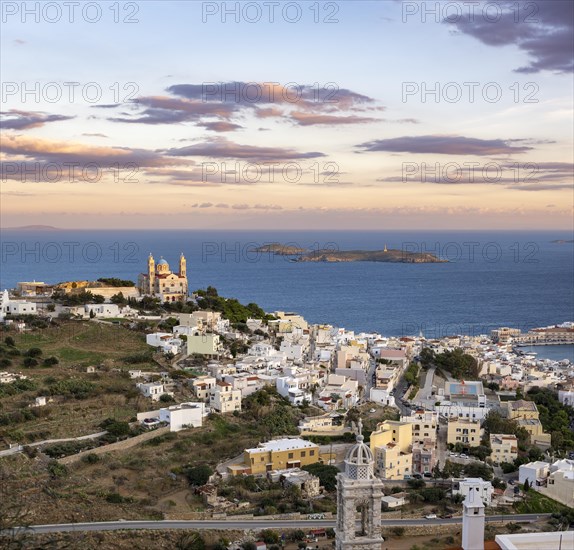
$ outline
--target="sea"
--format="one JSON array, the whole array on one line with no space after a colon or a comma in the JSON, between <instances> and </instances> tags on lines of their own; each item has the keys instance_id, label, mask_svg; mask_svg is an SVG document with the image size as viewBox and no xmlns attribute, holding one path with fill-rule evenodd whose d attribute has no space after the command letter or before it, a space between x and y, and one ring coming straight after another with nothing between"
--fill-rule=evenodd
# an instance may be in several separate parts
<instances>
[{"instance_id":1,"label":"sea","mask_svg":"<svg viewBox=\"0 0 574 550\"><path fill-rule=\"evenodd\" d=\"M5 229L0 232L1 255L0 288L14 288L19 281L40 281L51 283L73 280L94 280L100 277L116 277L136 281L139 273L147 270L147 257L152 253L157 261L162 257L177 271L180 253L187 258L187 273L191 291L213 285L222 296L256 303L267 311L299 312L311 323L325 323L355 331L375 331L388 336L423 335L429 338L453 334L482 335L497 327L508 326L525 330L574 320L574 246L568 231L518 232L459 231L455 232L391 231L298 231L87 230ZM379 250L385 247L412 252L428 252L448 261L444 263L393 263L355 262L349 263L295 262L296 257L277 256L255 251L256 247L275 242L310 250Z\"/></svg>"}]
</instances>

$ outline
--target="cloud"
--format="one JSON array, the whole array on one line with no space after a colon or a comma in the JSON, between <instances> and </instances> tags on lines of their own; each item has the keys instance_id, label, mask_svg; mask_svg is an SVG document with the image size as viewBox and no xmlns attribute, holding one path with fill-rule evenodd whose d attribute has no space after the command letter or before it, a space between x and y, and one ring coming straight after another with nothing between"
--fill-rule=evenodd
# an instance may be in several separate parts
<instances>
[{"instance_id":1,"label":"cloud","mask_svg":"<svg viewBox=\"0 0 574 550\"><path fill-rule=\"evenodd\" d=\"M385 151L397 153L405 152L418 154L427 153L458 155L471 155L486 156L491 155L525 153L533 148L522 146L513 147L509 145L509 140L494 139L488 140L458 136L426 135L428 136L407 136L395 138L375 140L357 145L358 148L363 148L365 152L372 152Z\"/></svg>"},{"instance_id":2,"label":"cloud","mask_svg":"<svg viewBox=\"0 0 574 550\"><path fill-rule=\"evenodd\" d=\"M474 8L474 17L471 10L462 10L464 14L449 21L445 19L443 23L453 26L459 32L473 37L484 44L495 47L514 45L527 54L531 59L529 64L515 69L518 73L536 73L546 70L561 73L569 73L574 71L573 51L574 23L574 3L569 0L545 0L541 2L500 0L491 0ZM483 11L486 4L497 4L497 10L491 6L488 12Z\"/></svg>"},{"instance_id":3,"label":"cloud","mask_svg":"<svg viewBox=\"0 0 574 550\"><path fill-rule=\"evenodd\" d=\"M70 120L76 117L53 114L51 115L43 112L25 111L13 109L0 113L0 129L20 130L29 129L43 126L48 123L53 122Z\"/></svg>"},{"instance_id":4,"label":"cloud","mask_svg":"<svg viewBox=\"0 0 574 550\"><path fill-rule=\"evenodd\" d=\"M206 203L195 203L191 205L191 208L206 209L204 208L213 209L217 209L221 208L225 209L242 210L263 210L267 211L274 210L284 210L280 205L268 204L254 204L252 205L245 203L234 204L230 205L226 203L220 203L214 204L210 202Z\"/></svg>"},{"instance_id":5,"label":"cloud","mask_svg":"<svg viewBox=\"0 0 574 550\"><path fill-rule=\"evenodd\" d=\"M326 156L322 153L314 152L300 153L292 149L273 147L265 147L237 144L222 137L218 137L206 142L193 145L181 148L169 149L166 154L173 156L196 156L212 158L230 158L243 159L256 162L317 158Z\"/></svg>"},{"instance_id":6,"label":"cloud","mask_svg":"<svg viewBox=\"0 0 574 550\"><path fill-rule=\"evenodd\" d=\"M315 106L324 107L337 107L341 109L354 108L360 108L374 105L373 99L345 88L339 88L336 83L330 83L322 86L293 84L285 85L274 82L257 82L230 81L226 82L193 84L179 84L168 87L167 91L172 94L190 100L198 100L204 103L211 103L230 104L247 106L264 105L289 105L306 108Z\"/></svg>"},{"instance_id":7,"label":"cloud","mask_svg":"<svg viewBox=\"0 0 574 550\"><path fill-rule=\"evenodd\" d=\"M81 135L88 137L96 137L107 138L110 137L102 133L84 133Z\"/></svg>"},{"instance_id":8,"label":"cloud","mask_svg":"<svg viewBox=\"0 0 574 550\"><path fill-rule=\"evenodd\" d=\"M217 132L229 132L244 128L240 125L223 121L219 121L217 122L209 122L199 123L198 126L204 127L209 130Z\"/></svg>"},{"instance_id":9,"label":"cloud","mask_svg":"<svg viewBox=\"0 0 574 550\"><path fill-rule=\"evenodd\" d=\"M425 163L404 163L401 176L390 176L377 179L378 183L429 184L458 185L498 185L510 189L532 191L540 191L572 189L572 182L574 178L574 164L562 162L525 162L521 163L513 162L497 162L490 161L483 163L459 163L451 162L443 164Z\"/></svg>"},{"instance_id":10,"label":"cloud","mask_svg":"<svg viewBox=\"0 0 574 550\"><path fill-rule=\"evenodd\" d=\"M176 98L161 96L153 96L149 97L141 97L134 101L134 105L142 106L145 110L139 115L133 115L126 113L121 117L111 117L110 120L115 122L153 124L169 124L187 122L185 121L197 122L201 121L203 117L217 117L228 120L234 112L238 110L237 106L226 104L220 104L216 105L195 100L180 99Z\"/></svg>"},{"instance_id":11,"label":"cloud","mask_svg":"<svg viewBox=\"0 0 574 550\"><path fill-rule=\"evenodd\" d=\"M74 174L73 180L80 179L78 174L89 173L88 179L93 178L96 171L109 170L110 175L115 169L117 176L121 170L123 175L132 174L129 180L138 179L138 173L142 168L194 164L186 159L169 159L155 151L117 147L92 146L74 142L57 142L25 136L3 134L2 139L2 151L4 156L0 164L3 178L19 181L33 180L38 181L63 181L61 176L56 180L57 173Z\"/></svg>"},{"instance_id":12,"label":"cloud","mask_svg":"<svg viewBox=\"0 0 574 550\"><path fill-rule=\"evenodd\" d=\"M366 117L361 117L353 115L347 116L339 116L331 115L300 112L296 111L296 112L291 113L291 119L301 126L320 125L339 125L354 124L372 122L377 122L378 119Z\"/></svg>"},{"instance_id":13,"label":"cloud","mask_svg":"<svg viewBox=\"0 0 574 550\"><path fill-rule=\"evenodd\" d=\"M218 132L227 132L241 129L236 120L252 113L258 118L279 118L301 126L322 125L342 125L375 122L376 118L356 115L360 113L381 111L385 108L376 104L374 99L338 86L333 83L324 86L298 85L283 86L276 83L266 83L234 81L230 82L195 84L179 84L170 86L165 90L169 95L141 97L131 102L136 112L121 113L109 119L114 122L142 124L168 124L191 123ZM107 109L120 105L105 105Z\"/></svg>"}]
</instances>

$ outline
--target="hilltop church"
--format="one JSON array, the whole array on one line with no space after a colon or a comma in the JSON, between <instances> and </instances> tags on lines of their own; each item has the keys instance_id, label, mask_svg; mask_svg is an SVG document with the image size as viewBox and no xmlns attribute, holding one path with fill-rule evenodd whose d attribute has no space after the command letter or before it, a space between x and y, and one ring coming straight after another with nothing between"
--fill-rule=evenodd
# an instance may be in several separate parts
<instances>
[{"instance_id":1,"label":"hilltop church","mask_svg":"<svg viewBox=\"0 0 574 550\"><path fill-rule=\"evenodd\" d=\"M188 294L188 282L186 272L186 261L182 252L179 261L179 272L175 273L170 270L168 262L162 258L156 264L151 252L148 259L148 268L147 273L140 274L138 278L138 288L141 296L151 296L159 298L163 302L186 301Z\"/></svg>"}]
</instances>

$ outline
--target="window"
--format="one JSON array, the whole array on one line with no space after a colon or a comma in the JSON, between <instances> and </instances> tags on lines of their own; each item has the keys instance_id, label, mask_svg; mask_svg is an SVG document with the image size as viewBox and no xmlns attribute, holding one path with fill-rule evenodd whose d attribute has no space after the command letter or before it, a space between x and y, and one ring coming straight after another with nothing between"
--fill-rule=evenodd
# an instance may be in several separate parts
<instances>
[{"instance_id":1,"label":"window","mask_svg":"<svg viewBox=\"0 0 574 550\"><path fill-rule=\"evenodd\" d=\"M300 454L301 458L307 457L306 456L306 451L301 451L301 456Z\"/></svg>"},{"instance_id":2,"label":"window","mask_svg":"<svg viewBox=\"0 0 574 550\"><path fill-rule=\"evenodd\" d=\"M288 456L289 459L293 459L294 455L293 453L289 453Z\"/></svg>"},{"instance_id":3,"label":"window","mask_svg":"<svg viewBox=\"0 0 574 550\"><path fill-rule=\"evenodd\" d=\"M315 455L315 451L314 450L310 450L310 456L314 456Z\"/></svg>"}]
</instances>

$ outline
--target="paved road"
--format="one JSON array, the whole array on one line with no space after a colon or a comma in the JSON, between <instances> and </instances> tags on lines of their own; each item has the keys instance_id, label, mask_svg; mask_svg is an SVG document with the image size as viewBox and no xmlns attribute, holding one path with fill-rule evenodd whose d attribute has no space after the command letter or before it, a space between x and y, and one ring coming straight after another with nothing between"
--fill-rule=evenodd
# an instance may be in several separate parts
<instances>
[{"instance_id":1,"label":"paved road","mask_svg":"<svg viewBox=\"0 0 574 550\"><path fill-rule=\"evenodd\" d=\"M236 521L230 520L168 521L120 521L92 523L59 524L30 526L29 528L16 528L20 530L27 530L36 534L43 533L85 531L103 531L143 529L150 530L195 529L222 530L238 530L265 529L270 528L279 529L335 527L335 519L327 520L244 520ZM382 526L411 526L431 524L438 525L461 524L461 517L430 520L424 519L390 519L381 521ZM486 516L486 522L505 522L511 520L515 522L532 522L542 517L548 517L552 514L523 514L521 515L506 515Z\"/></svg>"},{"instance_id":2,"label":"paved road","mask_svg":"<svg viewBox=\"0 0 574 550\"><path fill-rule=\"evenodd\" d=\"M101 432L73 438L51 439L27 444L26 446L33 447L58 443L75 441L79 441L101 437L107 433L107 431L103 431ZM24 447L23 445L19 445L6 450L0 452L0 457L12 455L23 451Z\"/></svg>"}]
</instances>

